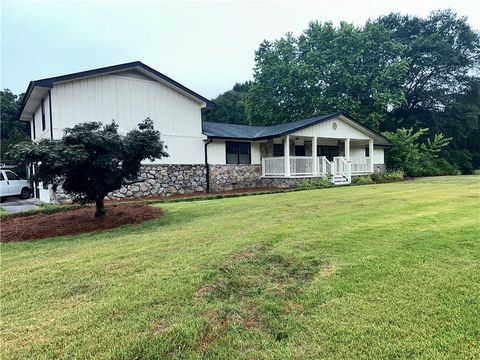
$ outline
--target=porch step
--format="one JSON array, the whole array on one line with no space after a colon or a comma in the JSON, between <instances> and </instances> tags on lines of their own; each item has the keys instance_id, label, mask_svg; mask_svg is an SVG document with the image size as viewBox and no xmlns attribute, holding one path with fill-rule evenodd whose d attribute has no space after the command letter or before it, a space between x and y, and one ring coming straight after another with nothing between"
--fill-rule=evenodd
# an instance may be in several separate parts
<instances>
[{"instance_id":1,"label":"porch step","mask_svg":"<svg viewBox=\"0 0 480 360\"><path fill-rule=\"evenodd\" d=\"M333 184L338 186L343 185L347 185L351 183L346 177L340 176L334 176L332 179Z\"/></svg>"}]
</instances>

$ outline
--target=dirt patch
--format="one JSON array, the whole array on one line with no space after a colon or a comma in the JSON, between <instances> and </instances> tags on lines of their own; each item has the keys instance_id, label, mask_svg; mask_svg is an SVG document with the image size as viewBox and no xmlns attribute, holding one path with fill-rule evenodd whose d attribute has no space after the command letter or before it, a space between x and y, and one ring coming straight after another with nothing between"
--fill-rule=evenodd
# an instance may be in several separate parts
<instances>
[{"instance_id":1,"label":"dirt patch","mask_svg":"<svg viewBox=\"0 0 480 360\"><path fill-rule=\"evenodd\" d=\"M254 329L268 334L277 341L283 341L289 337L290 331L287 320L292 314L303 315L305 311L301 298L303 291L323 268L326 262L313 256L300 257L295 254L283 254L273 251L272 244L262 243L251 246L244 250L233 254L224 262L219 265L216 272L208 275L202 286L198 288L195 294L195 299L220 309L204 314L208 323L197 344L197 350L206 351L224 332L233 331L239 326L246 330Z\"/></svg>"},{"instance_id":2,"label":"dirt patch","mask_svg":"<svg viewBox=\"0 0 480 360\"><path fill-rule=\"evenodd\" d=\"M330 262L326 262L323 269L320 273L320 276L323 278L327 278L334 274L337 270L337 269L336 265Z\"/></svg>"},{"instance_id":3,"label":"dirt patch","mask_svg":"<svg viewBox=\"0 0 480 360\"><path fill-rule=\"evenodd\" d=\"M195 346L197 351L206 351L211 345L226 329L226 328L234 323L245 328L246 329L259 328L261 324L261 320L259 314L254 306L248 306L245 312L240 313L231 309L226 308L205 313L204 316L209 320L203 334L199 339Z\"/></svg>"},{"instance_id":4,"label":"dirt patch","mask_svg":"<svg viewBox=\"0 0 480 360\"><path fill-rule=\"evenodd\" d=\"M257 244L233 255L225 262L219 266L217 274L210 281L203 284L195 293L196 298L204 298L211 301L257 297L260 294L276 297L281 296L288 298L298 293L306 283L308 283L323 266L323 262L312 257L300 258L271 253L270 246L263 244Z\"/></svg>"},{"instance_id":5,"label":"dirt patch","mask_svg":"<svg viewBox=\"0 0 480 360\"><path fill-rule=\"evenodd\" d=\"M154 323L154 332L157 333L162 333L166 331L170 328L170 323L166 321L163 319L162 319Z\"/></svg>"},{"instance_id":6,"label":"dirt patch","mask_svg":"<svg viewBox=\"0 0 480 360\"><path fill-rule=\"evenodd\" d=\"M29 216L8 218L1 221L0 241L5 242L22 241L40 239L50 237L83 233L114 228L126 224L137 224L152 219L156 218L162 215L163 210L146 205L118 205L107 207L107 216L100 218L94 218L94 208L90 207L50 214L41 213Z\"/></svg>"}]
</instances>

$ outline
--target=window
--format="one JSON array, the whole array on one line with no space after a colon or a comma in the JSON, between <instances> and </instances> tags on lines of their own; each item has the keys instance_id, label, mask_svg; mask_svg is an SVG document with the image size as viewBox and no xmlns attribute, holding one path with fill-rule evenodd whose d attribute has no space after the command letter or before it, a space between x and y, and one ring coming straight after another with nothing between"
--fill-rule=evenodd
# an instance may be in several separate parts
<instances>
[{"instance_id":1,"label":"window","mask_svg":"<svg viewBox=\"0 0 480 360\"><path fill-rule=\"evenodd\" d=\"M4 177L3 173L1 171L0 174L0 181L4 181L5 180Z\"/></svg>"},{"instance_id":2,"label":"window","mask_svg":"<svg viewBox=\"0 0 480 360\"><path fill-rule=\"evenodd\" d=\"M284 145L282 144L273 144L273 156L276 157L283 157L284 155Z\"/></svg>"},{"instance_id":3,"label":"window","mask_svg":"<svg viewBox=\"0 0 480 360\"><path fill-rule=\"evenodd\" d=\"M32 121L32 139L35 139L36 138L35 129L35 114L33 114Z\"/></svg>"},{"instance_id":4,"label":"window","mask_svg":"<svg viewBox=\"0 0 480 360\"><path fill-rule=\"evenodd\" d=\"M42 124L42 130L43 132L46 128L45 113L45 107L44 100L42 100L41 103L41 108Z\"/></svg>"},{"instance_id":5,"label":"window","mask_svg":"<svg viewBox=\"0 0 480 360\"><path fill-rule=\"evenodd\" d=\"M317 155L320 156L324 156L330 161L332 161L334 156L335 157L338 156L338 147L336 146L318 146L317 149Z\"/></svg>"},{"instance_id":6,"label":"window","mask_svg":"<svg viewBox=\"0 0 480 360\"><path fill-rule=\"evenodd\" d=\"M295 145L295 156L305 156L305 146L303 145Z\"/></svg>"},{"instance_id":7,"label":"window","mask_svg":"<svg viewBox=\"0 0 480 360\"><path fill-rule=\"evenodd\" d=\"M251 164L251 155L250 157L251 152L250 143L246 142L226 142L226 164Z\"/></svg>"},{"instance_id":8,"label":"window","mask_svg":"<svg viewBox=\"0 0 480 360\"><path fill-rule=\"evenodd\" d=\"M8 180L20 180L19 176L13 172L11 171L5 171L6 176Z\"/></svg>"},{"instance_id":9,"label":"window","mask_svg":"<svg viewBox=\"0 0 480 360\"><path fill-rule=\"evenodd\" d=\"M369 157L370 156L369 151L369 147L365 147L365 157Z\"/></svg>"}]
</instances>

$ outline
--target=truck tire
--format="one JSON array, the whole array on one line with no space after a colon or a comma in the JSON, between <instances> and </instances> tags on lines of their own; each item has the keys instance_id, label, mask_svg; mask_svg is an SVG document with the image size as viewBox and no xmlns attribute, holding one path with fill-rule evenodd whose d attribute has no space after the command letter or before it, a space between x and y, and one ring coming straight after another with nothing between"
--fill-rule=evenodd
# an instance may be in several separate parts
<instances>
[{"instance_id":1,"label":"truck tire","mask_svg":"<svg viewBox=\"0 0 480 360\"><path fill-rule=\"evenodd\" d=\"M29 188L26 187L22 189L20 194L20 198L23 199L28 199L30 196L31 192Z\"/></svg>"}]
</instances>

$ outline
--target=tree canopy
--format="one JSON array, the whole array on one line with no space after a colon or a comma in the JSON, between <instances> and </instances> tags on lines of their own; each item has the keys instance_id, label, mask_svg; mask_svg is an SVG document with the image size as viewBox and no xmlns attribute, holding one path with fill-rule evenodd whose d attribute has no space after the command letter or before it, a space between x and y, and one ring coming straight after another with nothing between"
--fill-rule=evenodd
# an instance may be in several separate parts
<instances>
[{"instance_id":1,"label":"tree canopy","mask_svg":"<svg viewBox=\"0 0 480 360\"><path fill-rule=\"evenodd\" d=\"M452 140L444 152L446 159L464 172L470 172L476 167L480 167L480 147L478 139L480 125L480 39L478 31L472 29L464 17L459 17L450 10L433 11L427 18L394 13L366 22L362 27L346 23L335 26L331 23L311 22L306 30L296 37L289 33L274 42L263 41L255 53L255 64L253 78L246 89L234 88L214 99L220 107L208 116L215 121L229 122L233 119L241 119L242 123L254 125L270 125L288 122L312 116L341 111L345 112L377 131L394 131L400 128L429 129L421 134L424 140L440 132ZM231 101L222 109L225 99L241 99L241 106L234 106L237 100ZM223 111L229 114L219 116Z\"/></svg>"},{"instance_id":2,"label":"tree canopy","mask_svg":"<svg viewBox=\"0 0 480 360\"><path fill-rule=\"evenodd\" d=\"M226 92L218 96L215 101L218 106L218 110L207 113L205 119L206 121L221 122L236 124L248 124L246 116L246 111L245 107L246 101L246 96L251 86L251 82L242 83L238 83L233 86L232 90Z\"/></svg>"},{"instance_id":3,"label":"tree canopy","mask_svg":"<svg viewBox=\"0 0 480 360\"><path fill-rule=\"evenodd\" d=\"M12 147L16 143L26 140L29 135L29 128L28 123L22 122L16 120L16 115L22 101L24 94L16 95L12 93L9 89L0 90L0 116L1 114L0 123L0 159L3 161L8 160L5 155Z\"/></svg>"},{"instance_id":4,"label":"tree canopy","mask_svg":"<svg viewBox=\"0 0 480 360\"><path fill-rule=\"evenodd\" d=\"M76 125L72 128L65 128L63 137L57 140L47 139L41 140L37 143L25 142L16 145L12 154L18 160L27 164L36 164L36 171L35 178L40 181L55 185L61 185L65 191L73 196L75 201L83 203L92 201L96 202L96 217L105 215L104 200L108 193L118 189L127 182L136 180L142 160L168 157L164 145L160 138L160 132L154 129L152 120L147 118L138 125L138 129L130 131L124 136L118 133L118 126L113 122L104 126L99 122L89 122Z\"/></svg>"}]
</instances>

